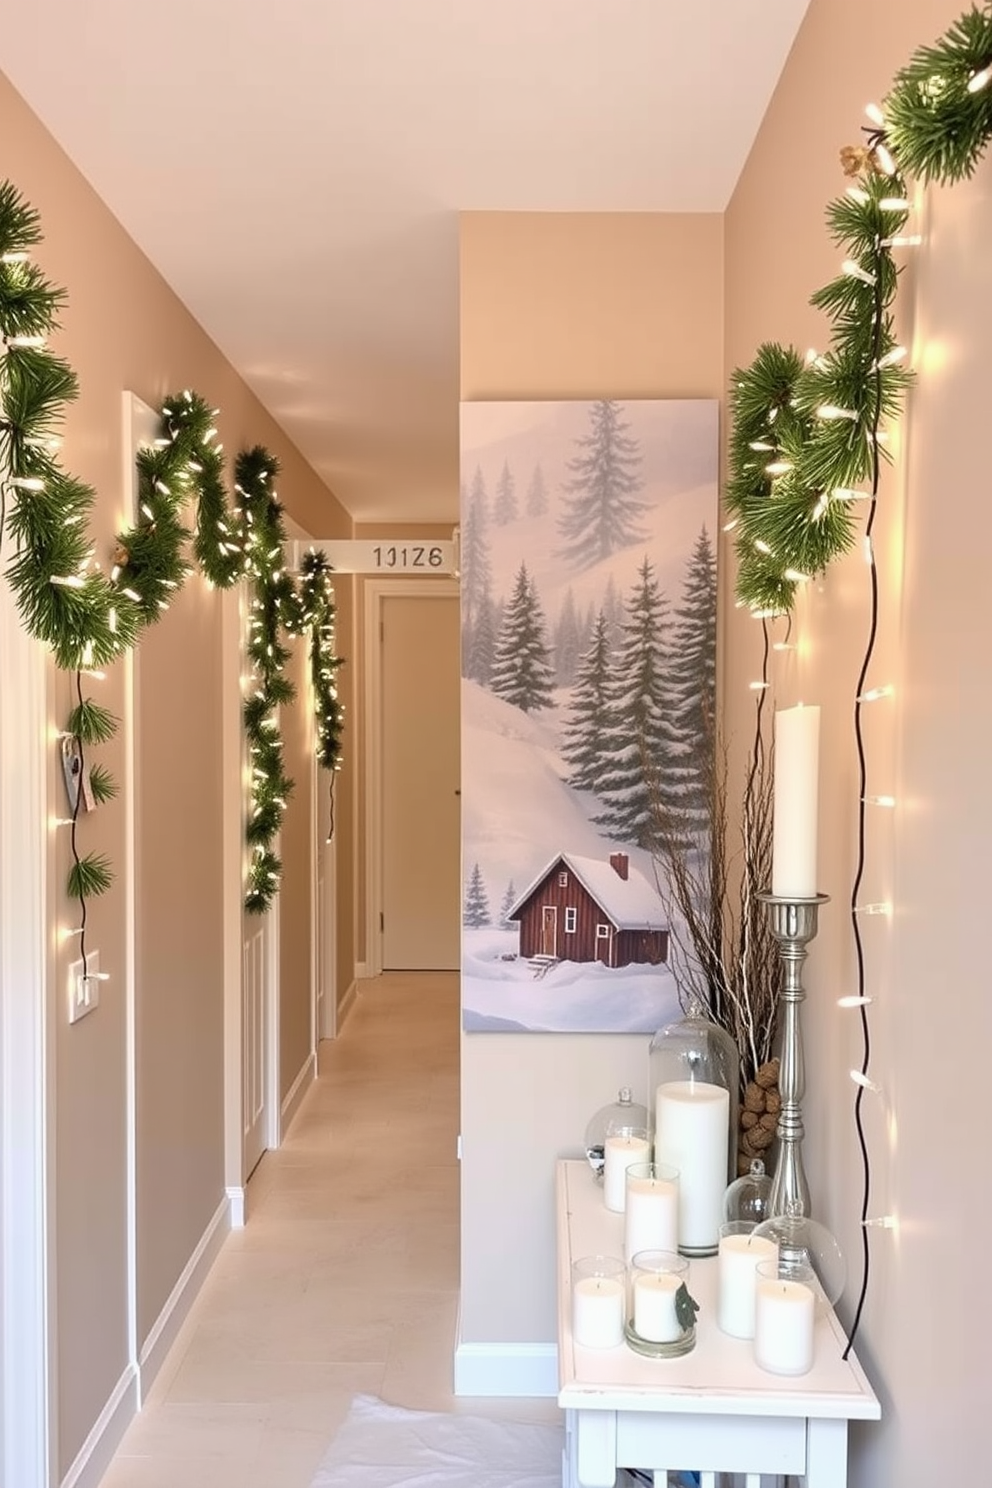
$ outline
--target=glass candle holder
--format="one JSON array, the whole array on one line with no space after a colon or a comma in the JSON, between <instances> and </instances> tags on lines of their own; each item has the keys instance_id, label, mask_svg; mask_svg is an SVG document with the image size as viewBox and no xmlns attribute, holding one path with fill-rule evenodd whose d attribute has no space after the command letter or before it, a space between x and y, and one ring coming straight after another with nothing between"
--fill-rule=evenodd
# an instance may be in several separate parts
<instances>
[{"instance_id":1,"label":"glass candle holder","mask_svg":"<svg viewBox=\"0 0 992 1488\"><path fill-rule=\"evenodd\" d=\"M755 1225L749 1220L726 1221L721 1227L717 1262L718 1290L717 1322L720 1330L731 1336L744 1339L753 1338L755 1333L755 1304L758 1264L778 1261L778 1245L774 1240L755 1234Z\"/></svg>"},{"instance_id":2,"label":"glass candle holder","mask_svg":"<svg viewBox=\"0 0 992 1488\"><path fill-rule=\"evenodd\" d=\"M626 1339L629 1346L638 1353L652 1358L674 1358L688 1353L695 1345L695 1317L698 1307L688 1290L689 1261L676 1252L656 1251L637 1251L627 1269L627 1300Z\"/></svg>"},{"instance_id":3,"label":"glass candle holder","mask_svg":"<svg viewBox=\"0 0 992 1488\"><path fill-rule=\"evenodd\" d=\"M647 1162L631 1164L626 1170L626 1189L624 1231L624 1256L629 1265L636 1252L648 1250L676 1251L678 1247L678 1219L679 1173L672 1165Z\"/></svg>"},{"instance_id":4,"label":"glass candle holder","mask_svg":"<svg viewBox=\"0 0 992 1488\"><path fill-rule=\"evenodd\" d=\"M807 1373L812 1367L815 1352L816 1276L812 1266L793 1263L784 1268L780 1260L760 1262L756 1269L754 1357L759 1367L774 1374L796 1376Z\"/></svg>"},{"instance_id":5,"label":"glass candle holder","mask_svg":"<svg viewBox=\"0 0 992 1488\"><path fill-rule=\"evenodd\" d=\"M586 1348L613 1348L624 1342L625 1308L625 1263L618 1257L595 1255L577 1259L572 1265L572 1334L575 1345Z\"/></svg>"}]
</instances>

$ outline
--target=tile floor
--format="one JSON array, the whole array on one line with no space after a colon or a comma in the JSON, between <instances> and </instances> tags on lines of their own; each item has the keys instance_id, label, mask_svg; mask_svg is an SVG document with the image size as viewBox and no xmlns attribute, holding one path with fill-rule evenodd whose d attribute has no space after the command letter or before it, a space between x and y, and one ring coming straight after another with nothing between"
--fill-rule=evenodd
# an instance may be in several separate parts
<instances>
[{"instance_id":1,"label":"tile floor","mask_svg":"<svg viewBox=\"0 0 992 1488\"><path fill-rule=\"evenodd\" d=\"M455 1154L459 1112L459 1019L457 974L393 973L360 985L359 998L338 1040L321 1045L320 1072L280 1150L266 1154L248 1186L248 1225L230 1236L149 1396L102 1481L101 1488L307 1488L355 1393L368 1393L409 1408L542 1420L558 1419L554 1401L455 1400L450 1390L459 1272L459 1172Z\"/></svg>"}]
</instances>

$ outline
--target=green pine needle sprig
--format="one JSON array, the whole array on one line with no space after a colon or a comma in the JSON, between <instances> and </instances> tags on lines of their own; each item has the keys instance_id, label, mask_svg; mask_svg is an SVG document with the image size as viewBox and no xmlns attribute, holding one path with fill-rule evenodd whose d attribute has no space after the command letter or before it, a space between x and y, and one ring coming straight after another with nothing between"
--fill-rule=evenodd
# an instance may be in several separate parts
<instances>
[{"instance_id":1,"label":"green pine needle sprig","mask_svg":"<svg viewBox=\"0 0 992 1488\"><path fill-rule=\"evenodd\" d=\"M84 901L97 897L107 892L114 882L114 876L109 859L103 854L89 854L78 859L69 870L67 885L67 892L70 897Z\"/></svg>"}]
</instances>

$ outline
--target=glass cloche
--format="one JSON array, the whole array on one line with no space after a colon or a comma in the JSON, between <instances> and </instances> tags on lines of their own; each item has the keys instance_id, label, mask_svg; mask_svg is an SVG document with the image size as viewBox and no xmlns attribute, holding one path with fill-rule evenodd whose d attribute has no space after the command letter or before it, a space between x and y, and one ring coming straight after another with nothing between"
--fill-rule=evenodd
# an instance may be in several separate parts
<instances>
[{"instance_id":1,"label":"glass cloche","mask_svg":"<svg viewBox=\"0 0 992 1488\"><path fill-rule=\"evenodd\" d=\"M733 1039L694 1002L683 1017L656 1032L649 1047L649 1099L654 1115L654 1160L679 1170L679 1251L687 1255L709 1255L717 1252L720 1227L724 1219L724 1194L736 1171L739 1089L739 1055Z\"/></svg>"},{"instance_id":2,"label":"glass cloche","mask_svg":"<svg viewBox=\"0 0 992 1488\"><path fill-rule=\"evenodd\" d=\"M632 1090L628 1087L622 1087L615 1101L597 1110L588 1123L585 1136L585 1153L597 1180L602 1180L605 1159L606 1139L611 1136L648 1138L650 1131L649 1113L645 1106L634 1101Z\"/></svg>"},{"instance_id":3,"label":"glass cloche","mask_svg":"<svg viewBox=\"0 0 992 1488\"><path fill-rule=\"evenodd\" d=\"M806 1215L801 1198L788 1200L787 1213L769 1218L756 1227L754 1234L775 1240L779 1248L779 1275L787 1280L791 1270L812 1266L827 1304L833 1307L843 1293L847 1278L847 1264L839 1243L827 1227Z\"/></svg>"},{"instance_id":4,"label":"glass cloche","mask_svg":"<svg viewBox=\"0 0 992 1488\"><path fill-rule=\"evenodd\" d=\"M728 1186L724 1196L724 1220L728 1222L741 1222L759 1225L770 1216L769 1205L773 1179L766 1173L763 1159L756 1158L751 1161L749 1172L738 1178Z\"/></svg>"}]
</instances>

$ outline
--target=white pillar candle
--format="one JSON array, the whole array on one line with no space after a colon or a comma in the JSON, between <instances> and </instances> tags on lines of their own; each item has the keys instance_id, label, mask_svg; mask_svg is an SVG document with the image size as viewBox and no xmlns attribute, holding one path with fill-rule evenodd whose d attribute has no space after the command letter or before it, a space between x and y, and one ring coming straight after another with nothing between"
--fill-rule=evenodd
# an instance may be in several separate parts
<instances>
[{"instance_id":1,"label":"white pillar candle","mask_svg":"<svg viewBox=\"0 0 992 1488\"><path fill-rule=\"evenodd\" d=\"M604 1203L611 1211L623 1213L625 1204L626 1168L632 1164L651 1161L651 1145L646 1137L626 1135L606 1137L604 1148L604 1172L603 1177Z\"/></svg>"},{"instance_id":2,"label":"white pillar candle","mask_svg":"<svg viewBox=\"0 0 992 1488\"><path fill-rule=\"evenodd\" d=\"M635 1276L633 1287L633 1326L636 1333L645 1341L662 1343L675 1341L681 1337L683 1330L676 1313L676 1295L682 1283L682 1278L674 1273L646 1273Z\"/></svg>"},{"instance_id":3,"label":"white pillar candle","mask_svg":"<svg viewBox=\"0 0 992 1488\"><path fill-rule=\"evenodd\" d=\"M613 1348L624 1341L624 1287L622 1281L607 1276L589 1276L577 1281L573 1288L572 1328L574 1344L590 1348Z\"/></svg>"},{"instance_id":4,"label":"white pillar candle","mask_svg":"<svg viewBox=\"0 0 992 1488\"><path fill-rule=\"evenodd\" d=\"M772 893L787 899L810 898L817 895L817 812L820 708L800 706L775 713Z\"/></svg>"},{"instance_id":5,"label":"white pillar candle","mask_svg":"<svg viewBox=\"0 0 992 1488\"><path fill-rule=\"evenodd\" d=\"M658 1177L635 1177L628 1174L626 1180L626 1196L624 1230L624 1253L628 1264L638 1251L651 1250L678 1251L678 1179Z\"/></svg>"},{"instance_id":6,"label":"white pillar candle","mask_svg":"<svg viewBox=\"0 0 992 1488\"><path fill-rule=\"evenodd\" d=\"M720 1237L718 1256L718 1327L725 1333L738 1338L749 1339L754 1337L755 1328L756 1266L762 1262L777 1262L779 1251L776 1241L770 1238L748 1234L731 1234Z\"/></svg>"},{"instance_id":7,"label":"white pillar candle","mask_svg":"<svg viewBox=\"0 0 992 1488\"><path fill-rule=\"evenodd\" d=\"M690 1254L711 1254L717 1251L720 1225L723 1219L723 1198L728 1183L729 1093L724 1087L701 1081L677 1081L658 1085L656 1093L655 1161L676 1167L679 1172L679 1249Z\"/></svg>"},{"instance_id":8,"label":"white pillar candle","mask_svg":"<svg viewBox=\"0 0 992 1488\"><path fill-rule=\"evenodd\" d=\"M754 1356L759 1366L769 1372L785 1375L802 1375L812 1367L814 1354L815 1300L813 1290L805 1284L781 1279L768 1279L759 1276L756 1282Z\"/></svg>"}]
</instances>

